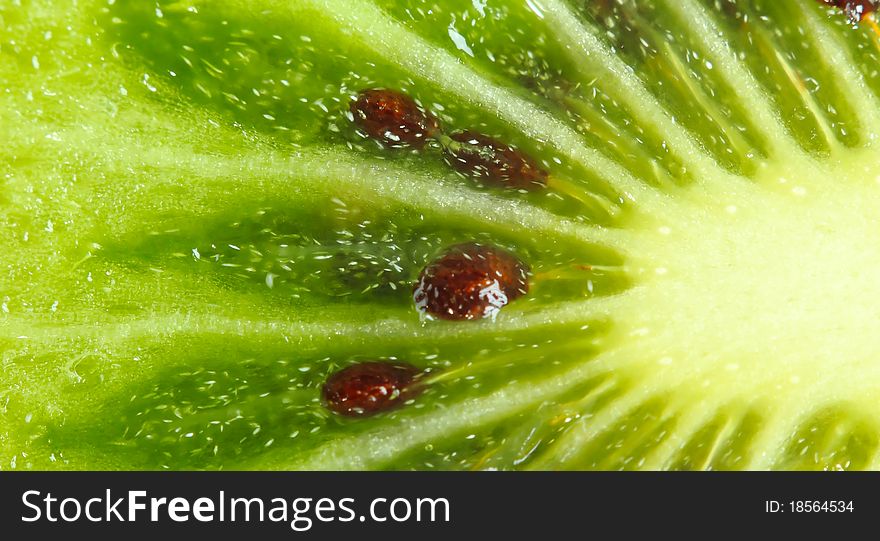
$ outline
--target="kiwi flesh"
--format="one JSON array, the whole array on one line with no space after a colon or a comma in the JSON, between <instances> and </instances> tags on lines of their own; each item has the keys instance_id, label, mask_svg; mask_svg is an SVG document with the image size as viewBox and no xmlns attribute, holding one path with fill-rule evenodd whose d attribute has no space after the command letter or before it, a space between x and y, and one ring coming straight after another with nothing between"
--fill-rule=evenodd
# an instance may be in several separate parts
<instances>
[{"instance_id":1,"label":"kiwi flesh","mask_svg":"<svg viewBox=\"0 0 880 541\"><path fill-rule=\"evenodd\" d=\"M880 118L880 37L871 13L857 16L817 0L444 0L186 0L0 0L0 244L4 271L0 296L0 469L875 469L880 467L880 338L880 227L880 165L875 158ZM359 130L349 107L363 89L391 89L406 95L450 131L474 130L530 157L550 175L543 189L505 189L455 171L437 140L411 148L385 144ZM457 321L423 317L412 303L419 273L451 246L479 242L518 256L530 269L529 291L489 317ZM419 369L421 389L397 407L366 417L338 415L321 400L322 385L345 368L378 361Z\"/></svg>"}]
</instances>

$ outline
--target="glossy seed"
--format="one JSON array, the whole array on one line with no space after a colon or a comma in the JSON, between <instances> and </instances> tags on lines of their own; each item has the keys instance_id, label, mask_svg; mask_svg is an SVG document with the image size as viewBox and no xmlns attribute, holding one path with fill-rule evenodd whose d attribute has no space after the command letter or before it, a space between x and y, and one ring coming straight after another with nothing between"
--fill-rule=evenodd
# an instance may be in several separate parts
<instances>
[{"instance_id":1,"label":"glossy seed","mask_svg":"<svg viewBox=\"0 0 880 541\"><path fill-rule=\"evenodd\" d=\"M548 179L548 173L532 159L520 150L509 146L492 137L472 131L456 132L449 136L450 142L444 145L447 162L459 172L478 179L488 184L516 189L535 190L546 186Z\"/></svg>"},{"instance_id":2,"label":"glossy seed","mask_svg":"<svg viewBox=\"0 0 880 541\"><path fill-rule=\"evenodd\" d=\"M876 3L871 0L818 0L822 3L842 9L853 24L857 24L877 9Z\"/></svg>"},{"instance_id":3,"label":"glossy seed","mask_svg":"<svg viewBox=\"0 0 880 541\"><path fill-rule=\"evenodd\" d=\"M411 364L371 361L352 365L332 374L327 380L322 391L324 403L328 409L345 416L368 416L395 408L401 405L408 399L418 394L421 388L417 383L417 376L422 372Z\"/></svg>"},{"instance_id":4,"label":"glossy seed","mask_svg":"<svg viewBox=\"0 0 880 541\"><path fill-rule=\"evenodd\" d=\"M355 123L370 137L392 147L406 147L421 148L439 129L438 119L424 110L410 97L402 93L386 89L370 89L360 92L349 106Z\"/></svg>"},{"instance_id":5,"label":"glossy seed","mask_svg":"<svg viewBox=\"0 0 880 541\"><path fill-rule=\"evenodd\" d=\"M473 320L493 316L505 305L528 292L528 266L514 255L500 248L474 243L455 245L444 254L424 268L414 290L414 299L417 309L428 316L448 320Z\"/></svg>"}]
</instances>

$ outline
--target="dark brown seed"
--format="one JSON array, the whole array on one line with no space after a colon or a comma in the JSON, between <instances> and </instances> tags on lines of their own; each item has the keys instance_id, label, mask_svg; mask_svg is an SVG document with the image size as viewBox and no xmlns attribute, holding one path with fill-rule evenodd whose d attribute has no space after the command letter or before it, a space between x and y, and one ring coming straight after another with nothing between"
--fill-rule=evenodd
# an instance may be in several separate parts
<instances>
[{"instance_id":1,"label":"dark brown seed","mask_svg":"<svg viewBox=\"0 0 880 541\"><path fill-rule=\"evenodd\" d=\"M834 6L843 10L852 23L855 24L865 19L866 17L877 9L876 2L871 0L818 0L827 5Z\"/></svg>"},{"instance_id":2,"label":"dark brown seed","mask_svg":"<svg viewBox=\"0 0 880 541\"><path fill-rule=\"evenodd\" d=\"M356 124L370 137L380 141L391 147L406 147L421 148L440 129L437 118L425 111L410 97L400 92L384 89L370 89L360 92L350 105L350 109Z\"/></svg>"},{"instance_id":3,"label":"dark brown seed","mask_svg":"<svg viewBox=\"0 0 880 541\"><path fill-rule=\"evenodd\" d=\"M422 372L411 364L371 361L352 365L330 375L323 388L323 397L325 405L331 410L344 416L368 416L395 408L401 405L408 399L418 394L421 389L415 377Z\"/></svg>"},{"instance_id":4,"label":"dark brown seed","mask_svg":"<svg viewBox=\"0 0 880 541\"><path fill-rule=\"evenodd\" d=\"M451 134L450 139L455 142L444 146L448 163L460 172L490 184L516 189L535 190L546 186L549 174L533 160L520 150L511 147L494 138L472 131L464 131Z\"/></svg>"},{"instance_id":5,"label":"dark brown seed","mask_svg":"<svg viewBox=\"0 0 880 541\"><path fill-rule=\"evenodd\" d=\"M417 309L431 316L447 320L473 320L495 315L499 310L513 300L528 293L528 267L514 255L502 249L475 243L467 243L454 246L443 255L429 264L422 272L414 290L414 299Z\"/></svg>"}]
</instances>

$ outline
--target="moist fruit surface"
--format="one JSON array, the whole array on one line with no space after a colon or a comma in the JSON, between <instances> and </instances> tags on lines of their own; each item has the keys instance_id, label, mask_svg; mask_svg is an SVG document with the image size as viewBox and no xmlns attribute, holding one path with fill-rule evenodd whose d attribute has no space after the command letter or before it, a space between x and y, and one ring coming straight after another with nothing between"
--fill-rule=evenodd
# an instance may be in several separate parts
<instances>
[{"instance_id":1,"label":"moist fruit surface","mask_svg":"<svg viewBox=\"0 0 880 541\"><path fill-rule=\"evenodd\" d=\"M880 36L872 3L807 0L258 0L0 0L0 469L876 469L880 467L880 184Z\"/></svg>"}]
</instances>

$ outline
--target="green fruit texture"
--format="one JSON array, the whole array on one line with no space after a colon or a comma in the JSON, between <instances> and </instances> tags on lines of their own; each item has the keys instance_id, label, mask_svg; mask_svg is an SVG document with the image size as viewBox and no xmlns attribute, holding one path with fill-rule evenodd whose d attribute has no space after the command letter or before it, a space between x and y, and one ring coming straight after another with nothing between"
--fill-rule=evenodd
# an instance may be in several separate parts
<instances>
[{"instance_id":1,"label":"green fruit texture","mask_svg":"<svg viewBox=\"0 0 880 541\"><path fill-rule=\"evenodd\" d=\"M780 0L0 0L0 469L540 469L880 469L880 35L869 3Z\"/></svg>"}]
</instances>

